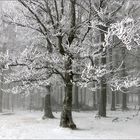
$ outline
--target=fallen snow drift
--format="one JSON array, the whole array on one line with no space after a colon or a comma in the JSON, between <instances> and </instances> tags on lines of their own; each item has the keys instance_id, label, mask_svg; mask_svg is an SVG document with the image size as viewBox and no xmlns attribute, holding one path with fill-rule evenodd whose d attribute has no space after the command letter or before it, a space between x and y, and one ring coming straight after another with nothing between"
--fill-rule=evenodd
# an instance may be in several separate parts
<instances>
[{"instance_id":1,"label":"fallen snow drift","mask_svg":"<svg viewBox=\"0 0 140 140\"><path fill-rule=\"evenodd\" d=\"M129 111L125 112L119 111L113 112L109 111L108 113L108 117L106 118L95 118L95 116L97 112L73 112L74 121L76 124L78 128L77 130L72 130L64 128L60 128L59 125L60 117L60 113L53 113L56 117L56 119L50 120L52 119L42 120L41 118L43 113L39 112L18 112L7 114L6 113L0 114L0 139L110 139L140 139L140 132L139 134L140 126L140 116L132 116L137 113L133 111Z\"/></svg>"}]
</instances>

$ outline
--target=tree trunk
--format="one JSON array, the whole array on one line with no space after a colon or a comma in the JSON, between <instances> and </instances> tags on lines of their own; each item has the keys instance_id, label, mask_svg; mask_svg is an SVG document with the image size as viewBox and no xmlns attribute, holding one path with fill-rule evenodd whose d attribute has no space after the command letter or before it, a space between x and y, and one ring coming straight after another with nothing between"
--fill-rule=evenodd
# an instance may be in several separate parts
<instances>
[{"instance_id":1,"label":"tree trunk","mask_svg":"<svg viewBox=\"0 0 140 140\"><path fill-rule=\"evenodd\" d=\"M126 93L122 93L122 110L127 110L128 109L127 106L127 94Z\"/></svg>"},{"instance_id":2,"label":"tree trunk","mask_svg":"<svg viewBox=\"0 0 140 140\"><path fill-rule=\"evenodd\" d=\"M115 91L112 91L112 95L111 106L111 110L114 111L116 110L115 105Z\"/></svg>"},{"instance_id":3,"label":"tree trunk","mask_svg":"<svg viewBox=\"0 0 140 140\"><path fill-rule=\"evenodd\" d=\"M67 83L66 86L65 92L65 96L63 104L63 108L61 116L61 119L60 126L64 127L68 127L72 129L75 129L76 127L76 126L73 121L72 116L72 84L71 83Z\"/></svg>"},{"instance_id":4,"label":"tree trunk","mask_svg":"<svg viewBox=\"0 0 140 140\"><path fill-rule=\"evenodd\" d=\"M110 71L111 71L110 75L110 79L113 78L114 73L113 70L113 56L112 47L111 47L109 48L108 49L109 58L110 66ZM111 95L112 95L111 99L112 97L111 102L111 109L112 111L116 110L115 107L115 91L112 91L111 89Z\"/></svg>"},{"instance_id":5,"label":"tree trunk","mask_svg":"<svg viewBox=\"0 0 140 140\"><path fill-rule=\"evenodd\" d=\"M138 93L138 104L140 107L140 95Z\"/></svg>"},{"instance_id":6,"label":"tree trunk","mask_svg":"<svg viewBox=\"0 0 140 140\"><path fill-rule=\"evenodd\" d=\"M104 81L102 78L101 83L101 90L99 100L99 116L106 117L106 97L107 99L106 90L106 86L107 86L104 78Z\"/></svg>"},{"instance_id":7,"label":"tree trunk","mask_svg":"<svg viewBox=\"0 0 140 140\"><path fill-rule=\"evenodd\" d=\"M65 83L65 95L63 105L61 116L60 126L63 127L67 127L73 129L77 128L76 127L76 126L73 121L72 116L72 89L73 85L72 82L73 78L72 67L72 60L71 56L69 56L66 61L65 64L65 70L66 70L64 79ZM68 43L71 47L71 45L75 37L75 33L76 17L76 10L75 6L76 4L76 0L70 0L70 31L68 37ZM60 47L58 48L60 48L62 44L60 45L59 45ZM64 54L62 53L61 53L62 55Z\"/></svg>"},{"instance_id":8,"label":"tree trunk","mask_svg":"<svg viewBox=\"0 0 140 140\"><path fill-rule=\"evenodd\" d=\"M78 86L76 84L75 86L74 99L74 108L77 110L79 110L79 104L78 91Z\"/></svg>"},{"instance_id":9,"label":"tree trunk","mask_svg":"<svg viewBox=\"0 0 140 140\"><path fill-rule=\"evenodd\" d=\"M45 96L44 101L44 114L43 119L50 118L54 118L54 117L52 113L51 102L51 86L48 86L46 87L48 92Z\"/></svg>"},{"instance_id":10,"label":"tree trunk","mask_svg":"<svg viewBox=\"0 0 140 140\"><path fill-rule=\"evenodd\" d=\"M97 93L93 92L93 110L97 110L96 99L96 94Z\"/></svg>"},{"instance_id":11,"label":"tree trunk","mask_svg":"<svg viewBox=\"0 0 140 140\"><path fill-rule=\"evenodd\" d=\"M0 114L2 111L2 103L3 99L2 101L3 97L3 94L1 89L0 94Z\"/></svg>"},{"instance_id":12,"label":"tree trunk","mask_svg":"<svg viewBox=\"0 0 140 140\"><path fill-rule=\"evenodd\" d=\"M97 101L95 100L97 100L96 96L96 92L98 91L93 91L93 110L97 110ZM96 83L93 83L93 87L95 87ZM96 90L98 90L97 88Z\"/></svg>"},{"instance_id":13,"label":"tree trunk","mask_svg":"<svg viewBox=\"0 0 140 140\"><path fill-rule=\"evenodd\" d=\"M98 112L99 116L106 117L106 102L107 94L106 96L107 92L106 94L107 90L106 92L107 89L106 78L107 77L103 76L101 78L101 89L99 101L99 114ZM107 31L107 27L105 27L101 25L98 27L102 30L100 31L101 37L101 42L105 42L105 35L103 31ZM101 62L102 65L106 65L106 51L102 53ZM101 45L102 50L103 48L103 46Z\"/></svg>"},{"instance_id":14,"label":"tree trunk","mask_svg":"<svg viewBox=\"0 0 140 140\"><path fill-rule=\"evenodd\" d=\"M71 72L69 72L72 68L72 63L71 58L67 58L69 59L65 62L65 70L66 68L65 77L65 94L63 104L61 116L60 126L63 127L67 127L73 129L77 128L76 127L76 126L73 121L72 116L72 88L73 86L71 80L72 82L73 76Z\"/></svg>"},{"instance_id":15,"label":"tree trunk","mask_svg":"<svg viewBox=\"0 0 140 140\"><path fill-rule=\"evenodd\" d=\"M124 69L126 69L125 62L125 57L126 53L125 48L122 48L122 54L124 62L123 61L122 68L122 77L124 77L128 74L126 74L126 70ZM126 93L122 93L122 110L127 110L128 109L127 106L127 94Z\"/></svg>"},{"instance_id":16,"label":"tree trunk","mask_svg":"<svg viewBox=\"0 0 140 140\"><path fill-rule=\"evenodd\" d=\"M0 89L1 87L0 92L0 112L2 112L3 108L3 90L2 92L3 84L3 74L1 77L1 85Z\"/></svg>"},{"instance_id":17,"label":"tree trunk","mask_svg":"<svg viewBox=\"0 0 140 140\"><path fill-rule=\"evenodd\" d=\"M42 103L41 111L45 110L44 109L45 104L45 100L43 96L41 99Z\"/></svg>"}]
</instances>

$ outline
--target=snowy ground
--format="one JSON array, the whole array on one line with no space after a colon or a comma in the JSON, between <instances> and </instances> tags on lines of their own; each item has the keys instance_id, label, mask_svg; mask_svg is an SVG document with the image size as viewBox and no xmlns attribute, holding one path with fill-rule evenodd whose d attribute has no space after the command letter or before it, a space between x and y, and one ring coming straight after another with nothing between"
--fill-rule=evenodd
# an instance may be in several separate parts
<instances>
[{"instance_id":1,"label":"snowy ground","mask_svg":"<svg viewBox=\"0 0 140 140\"><path fill-rule=\"evenodd\" d=\"M15 112L14 114L8 115L0 114L0 139L140 139L140 115L135 117L133 115L137 113L133 111L122 112L122 111L113 112L109 111L108 113L108 117L106 118L95 118L95 116L97 112L75 112L73 113L74 121L76 124L78 128L77 130L73 130L61 128L59 127L60 113L53 113L56 117L56 119L50 120L43 120L41 119L42 113L40 112L29 112L25 111L27 112ZM117 117L116 121L112 121L112 120Z\"/></svg>"}]
</instances>

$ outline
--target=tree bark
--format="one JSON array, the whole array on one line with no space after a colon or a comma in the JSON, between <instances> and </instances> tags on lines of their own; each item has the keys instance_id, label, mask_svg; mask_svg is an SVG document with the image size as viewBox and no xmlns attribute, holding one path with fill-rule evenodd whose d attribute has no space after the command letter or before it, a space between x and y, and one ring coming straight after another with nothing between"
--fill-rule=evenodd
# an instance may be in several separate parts
<instances>
[{"instance_id":1,"label":"tree bark","mask_svg":"<svg viewBox=\"0 0 140 140\"><path fill-rule=\"evenodd\" d=\"M115 91L112 91L112 95L111 106L111 110L114 111L116 110L115 105Z\"/></svg>"},{"instance_id":2,"label":"tree bark","mask_svg":"<svg viewBox=\"0 0 140 140\"><path fill-rule=\"evenodd\" d=\"M75 86L74 99L74 108L77 110L79 110L79 104L78 91L78 86L76 84Z\"/></svg>"},{"instance_id":3,"label":"tree bark","mask_svg":"<svg viewBox=\"0 0 140 140\"><path fill-rule=\"evenodd\" d=\"M138 93L138 104L140 107L140 95Z\"/></svg>"},{"instance_id":4,"label":"tree bark","mask_svg":"<svg viewBox=\"0 0 140 140\"><path fill-rule=\"evenodd\" d=\"M106 88L107 84L106 86L106 80L105 79L103 80L102 78L101 83L101 90L99 100L99 116L106 117L106 99L107 97L106 92Z\"/></svg>"},{"instance_id":5,"label":"tree bark","mask_svg":"<svg viewBox=\"0 0 140 140\"><path fill-rule=\"evenodd\" d=\"M123 61L122 68L122 77L125 77L127 75L126 72L125 59L126 52L124 46L122 49L122 54L124 62ZM127 104L127 94L126 93L122 93L122 110L127 110L128 109Z\"/></svg>"},{"instance_id":6,"label":"tree bark","mask_svg":"<svg viewBox=\"0 0 140 140\"><path fill-rule=\"evenodd\" d=\"M3 90L2 92L3 84L3 74L2 72L1 81L1 85L0 89L1 87L0 92L0 112L2 112L3 108Z\"/></svg>"},{"instance_id":7,"label":"tree bark","mask_svg":"<svg viewBox=\"0 0 140 140\"><path fill-rule=\"evenodd\" d=\"M0 93L0 114L2 111L2 103L3 99L2 101L3 97L3 94L1 90Z\"/></svg>"},{"instance_id":8,"label":"tree bark","mask_svg":"<svg viewBox=\"0 0 140 140\"><path fill-rule=\"evenodd\" d=\"M65 62L65 70L66 68L65 77L65 95L63 103L62 111L61 116L60 126L63 127L67 127L73 129L77 128L76 127L76 126L73 121L72 114L72 89L73 85L71 81L72 81L73 77L72 73L70 72L69 72L72 68L72 63L71 58L67 58L69 59Z\"/></svg>"},{"instance_id":9,"label":"tree bark","mask_svg":"<svg viewBox=\"0 0 140 140\"><path fill-rule=\"evenodd\" d=\"M122 93L122 110L127 110L128 109L127 106L127 97L126 93Z\"/></svg>"},{"instance_id":10,"label":"tree bark","mask_svg":"<svg viewBox=\"0 0 140 140\"><path fill-rule=\"evenodd\" d=\"M106 79L105 75L101 77L101 89L99 101L99 114L98 112L99 116L106 117L106 102L107 98L106 100L107 96L107 92L106 94L107 90L106 92L107 88ZM101 37L101 42L105 42L105 33L102 31L107 31L107 27L105 27L101 25L101 26L98 27L102 30L100 31ZM106 52L105 50L102 54L101 60L101 64L104 65L106 64ZM103 48L102 44L101 47L102 48Z\"/></svg>"},{"instance_id":11,"label":"tree bark","mask_svg":"<svg viewBox=\"0 0 140 140\"><path fill-rule=\"evenodd\" d=\"M49 118L53 119L51 118L54 118L52 111L51 104L51 86L48 86L46 87L48 92L45 96L44 101L44 114L43 119Z\"/></svg>"},{"instance_id":12,"label":"tree bark","mask_svg":"<svg viewBox=\"0 0 140 140\"><path fill-rule=\"evenodd\" d=\"M111 73L110 74L110 78L113 78L114 73L113 70L113 55L112 48L109 48L108 51L109 55L110 69ZM112 91L111 89L111 96L112 94L111 99L112 97L111 102L111 110L113 111L117 110L115 108L115 91Z\"/></svg>"},{"instance_id":13,"label":"tree bark","mask_svg":"<svg viewBox=\"0 0 140 140\"><path fill-rule=\"evenodd\" d=\"M93 92L93 110L97 110L96 99L96 94L97 93Z\"/></svg>"},{"instance_id":14,"label":"tree bark","mask_svg":"<svg viewBox=\"0 0 140 140\"><path fill-rule=\"evenodd\" d=\"M63 104L63 108L61 116L61 120L60 125L62 127L67 127L73 129L77 128L76 127L76 126L73 121L72 116L72 84L71 83L67 83L66 86L65 96Z\"/></svg>"},{"instance_id":15,"label":"tree bark","mask_svg":"<svg viewBox=\"0 0 140 140\"><path fill-rule=\"evenodd\" d=\"M66 61L65 64L65 71L66 69L65 76L65 87L66 85L65 90L65 94L62 110L60 124L61 127L67 127L73 129L77 128L76 127L76 126L73 121L72 114L72 89L73 85L72 82L73 78L72 67L72 60L71 56L69 56ZM75 28L74 30L76 23L76 10L75 6L76 4L76 0L70 0L70 31L68 37L68 44L71 45L75 37Z\"/></svg>"}]
</instances>

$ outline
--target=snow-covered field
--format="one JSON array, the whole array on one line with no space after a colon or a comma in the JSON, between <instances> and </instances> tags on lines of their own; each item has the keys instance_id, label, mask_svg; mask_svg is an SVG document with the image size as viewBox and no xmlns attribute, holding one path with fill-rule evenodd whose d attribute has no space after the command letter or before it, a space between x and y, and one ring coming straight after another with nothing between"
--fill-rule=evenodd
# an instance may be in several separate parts
<instances>
[{"instance_id":1,"label":"snow-covered field","mask_svg":"<svg viewBox=\"0 0 140 140\"><path fill-rule=\"evenodd\" d=\"M78 128L77 130L72 130L64 128L60 128L59 125L60 117L60 113L53 113L56 117L56 119L50 120L51 119L46 120L42 120L41 118L42 116L42 112L31 112L25 111L27 112L16 112L13 114L8 115L0 114L0 139L140 139L140 116L132 116L137 113L133 111L122 112L122 111L111 112L110 110L108 113L108 117L106 118L95 118L95 116L97 112L75 112L73 113L74 121L76 124ZM116 118L115 120L113 119Z\"/></svg>"}]
</instances>

